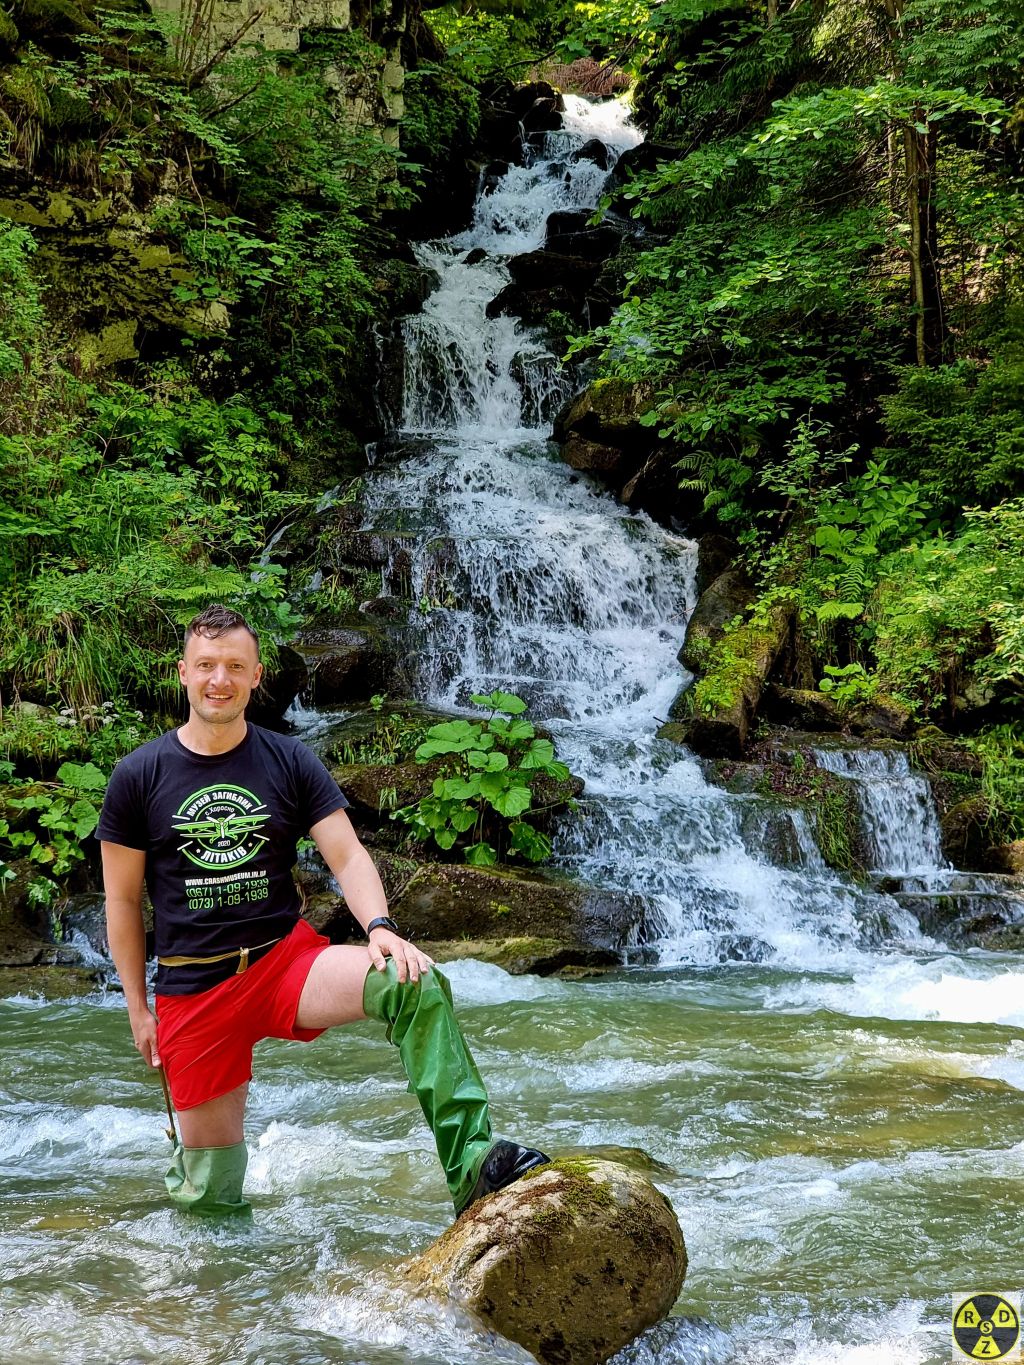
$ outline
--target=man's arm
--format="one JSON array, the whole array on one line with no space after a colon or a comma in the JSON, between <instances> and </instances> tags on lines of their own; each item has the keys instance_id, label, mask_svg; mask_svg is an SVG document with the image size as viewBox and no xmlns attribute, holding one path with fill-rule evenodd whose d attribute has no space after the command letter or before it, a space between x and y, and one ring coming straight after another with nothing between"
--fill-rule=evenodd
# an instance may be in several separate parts
<instances>
[{"instance_id":1,"label":"man's arm","mask_svg":"<svg viewBox=\"0 0 1024 1365\"><path fill-rule=\"evenodd\" d=\"M156 1042L156 1019L148 1007L145 972L146 966L145 931L142 913L142 895L146 856L144 851L101 840L108 943L125 995L134 1042L147 1064L153 1067L160 1065Z\"/></svg>"},{"instance_id":2,"label":"man's arm","mask_svg":"<svg viewBox=\"0 0 1024 1365\"><path fill-rule=\"evenodd\" d=\"M341 888L350 911L364 929L375 918L388 915L386 896L376 868L368 852L359 840L350 820L343 810L337 810L312 827L309 833ZM401 982L407 977L414 981L433 964L433 960L396 934L380 926L369 935L368 950L371 961L380 970L385 970L387 954L394 958Z\"/></svg>"}]
</instances>

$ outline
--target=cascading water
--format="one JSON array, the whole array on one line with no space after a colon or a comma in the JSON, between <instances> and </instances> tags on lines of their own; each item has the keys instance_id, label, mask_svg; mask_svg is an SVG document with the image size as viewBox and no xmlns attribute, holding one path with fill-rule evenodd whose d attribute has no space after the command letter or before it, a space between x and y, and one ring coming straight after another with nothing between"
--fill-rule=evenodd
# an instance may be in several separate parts
<instances>
[{"instance_id":1,"label":"cascading water","mask_svg":"<svg viewBox=\"0 0 1024 1365\"><path fill-rule=\"evenodd\" d=\"M875 871L896 874L929 873L947 866L942 849L941 829L929 782L923 775L912 771L907 754L900 750L835 749L815 749L814 756L818 766L853 782L861 813L863 833L868 846L870 868Z\"/></svg>"},{"instance_id":2,"label":"cascading water","mask_svg":"<svg viewBox=\"0 0 1024 1365\"><path fill-rule=\"evenodd\" d=\"M520 694L557 737L560 756L586 781L585 818L566 824L556 842L556 860L587 881L640 894L649 906L644 937L658 944L663 961L711 961L776 955L798 964L886 935L917 936L915 920L894 902L827 873L803 814L754 797L732 798L705 781L696 758L653 734L683 680L676 658L695 599L696 544L615 503L555 458L548 445L551 414L567 383L541 338L510 317L488 318L487 306L509 279L505 258L540 246L551 212L595 206L608 172L575 155L599 122L613 158L638 138L616 103L597 106L569 97L564 131L547 134L526 167L514 167L478 200L472 226L458 237L418 247L419 258L439 279L423 311L405 321L405 429L430 439L411 460L370 480L367 529L404 532L393 560L390 587L413 594L421 609L411 625L413 672L420 697L442 708L466 707L472 694L498 687Z\"/></svg>"},{"instance_id":3,"label":"cascading water","mask_svg":"<svg viewBox=\"0 0 1024 1365\"><path fill-rule=\"evenodd\" d=\"M951 1294L1019 1288L1024 1199L1024 957L955 951L922 939L898 901L829 872L818 855L808 817L755 795L734 797L708 784L694 756L653 734L681 680L675 657L693 597L693 543L625 510L556 460L545 434L564 381L542 340L508 319L486 319L486 302L505 285L504 255L538 246L550 211L595 204L604 174L573 154L594 133L616 149L636 140L617 105L568 100L567 126L494 185L461 238L421 248L440 285L407 329L406 422L416 453L399 468L381 464L370 477L371 524L394 535L393 586L421 602L408 628L419 695L457 711L475 689L496 684L525 694L556 736L561 756L586 780L585 817L564 826L556 850L563 870L642 895L662 964L578 982L513 976L475 961L445 968L502 1130L560 1152L603 1144L648 1152L684 1226L691 1265L677 1317L621 1356L624 1365L939 1365L949 1359ZM315 1360L395 1365L530 1365L525 1353L410 1292L393 1267L447 1227L452 1212L433 1152L382 1032L366 1024L330 1032L310 1045L260 1043L247 1120L254 1222L207 1226L167 1208L159 1181L167 1156L159 1085L133 1052L122 1000L110 994L78 1001L0 1000L0 1197L3 1201L0 1360L17 1365L117 1365L178 1359L201 1365L304 1365ZM915 835L885 835L871 775L849 761L848 777L874 812L879 866L921 864L930 826L916 813ZM896 827L906 823L898 772L882 774ZM293 719L318 743L331 718L296 708Z\"/></svg>"}]
</instances>

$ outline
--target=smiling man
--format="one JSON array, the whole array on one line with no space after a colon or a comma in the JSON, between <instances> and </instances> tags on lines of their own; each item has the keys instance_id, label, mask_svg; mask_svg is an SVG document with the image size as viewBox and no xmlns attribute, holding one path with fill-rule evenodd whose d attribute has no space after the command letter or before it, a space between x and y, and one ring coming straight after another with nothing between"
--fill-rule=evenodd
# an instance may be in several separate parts
<instances>
[{"instance_id":1,"label":"smiling man","mask_svg":"<svg viewBox=\"0 0 1024 1365\"><path fill-rule=\"evenodd\" d=\"M301 742L248 723L244 711L262 676L258 637L241 615L222 606L210 606L189 624L178 671L190 705L187 723L134 751L118 764L110 781L97 833L101 840L110 950L123 986L135 1045L150 1067L164 1066L181 1133L165 1183L174 1203L199 1213L247 1210L241 1190L247 1159L242 1126L255 1042L268 1037L309 1041L329 1028L369 1017L384 1023L432 1130L456 1212L549 1159L536 1150L491 1137L486 1090L455 1021L448 982L426 955L404 939L388 912L379 875L344 811L348 802L322 763ZM367 946L332 946L300 917L301 900L293 876L297 841L311 835L368 939ZM145 884L153 906L157 959L154 1014L148 1004L142 895Z\"/></svg>"}]
</instances>

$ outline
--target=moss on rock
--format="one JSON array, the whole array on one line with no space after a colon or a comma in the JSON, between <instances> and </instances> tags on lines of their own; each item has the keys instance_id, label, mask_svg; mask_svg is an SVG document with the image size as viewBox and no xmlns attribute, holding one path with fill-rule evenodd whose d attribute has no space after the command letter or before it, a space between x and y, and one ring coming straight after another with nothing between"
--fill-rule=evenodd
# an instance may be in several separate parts
<instances>
[{"instance_id":1,"label":"moss on rock","mask_svg":"<svg viewBox=\"0 0 1024 1365\"><path fill-rule=\"evenodd\" d=\"M511 1186L475 1204L428 1250L403 1268L410 1281L439 1295L457 1299L496 1331L526 1347L538 1360L556 1365L592 1365L605 1360L670 1311L684 1282L687 1259L682 1233L670 1203L643 1174L617 1163L577 1154L539 1167Z\"/></svg>"}]
</instances>

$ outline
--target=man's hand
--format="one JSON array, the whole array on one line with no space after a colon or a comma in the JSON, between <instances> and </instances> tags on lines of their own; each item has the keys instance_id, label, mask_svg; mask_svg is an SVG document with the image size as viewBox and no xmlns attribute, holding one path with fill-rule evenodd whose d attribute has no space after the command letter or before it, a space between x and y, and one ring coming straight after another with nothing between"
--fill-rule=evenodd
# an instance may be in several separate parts
<instances>
[{"instance_id":1,"label":"man's hand","mask_svg":"<svg viewBox=\"0 0 1024 1365\"><path fill-rule=\"evenodd\" d=\"M391 956L396 964L399 981L403 983L408 979L414 983L434 965L433 960L410 943L402 939L395 933L384 928L378 928L371 931L367 947L367 951L375 967L381 971L386 970L386 956Z\"/></svg>"},{"instance_id":2,"label":"man's hand","mask_svg":"<svg viewBox=\"0 0 1024 1365\"><path fill-rule=\"evenodd\" d=\"M157 1021L152 1011L148 1009L128 1013L135 1046L149 1067L157 1068L160 1064L157 1046Z\"/></svg>"}]
</instances>

